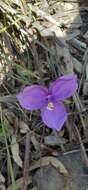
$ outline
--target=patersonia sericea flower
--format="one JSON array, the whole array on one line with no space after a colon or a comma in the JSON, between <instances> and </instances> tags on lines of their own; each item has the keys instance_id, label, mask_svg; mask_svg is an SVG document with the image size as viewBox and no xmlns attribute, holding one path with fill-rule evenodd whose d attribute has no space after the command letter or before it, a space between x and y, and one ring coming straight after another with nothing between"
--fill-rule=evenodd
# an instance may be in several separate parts
<instances>
[{"instance_id":1,"label":"patersonia sericea flower","mask_svg":"<svg viewBox=\"0 0 88 190\"><path fill-rule=\"evenodd\" d=\"M22 107L28 110L35 110L40 109L41 111L41 116L42 120L46 125L47 127L55 129L59 131L62 127L67 118L67 114L68 115L65 107L62 101L70 97L74 94L77 89L78 85L77 83L77 79L76 75L72 74L68 74L59 78L52 83L48 89L40 85L34 85L25 87L22 92L20 92L17 96L17 98L19 102Z\"/></svg>"}]
</instances>

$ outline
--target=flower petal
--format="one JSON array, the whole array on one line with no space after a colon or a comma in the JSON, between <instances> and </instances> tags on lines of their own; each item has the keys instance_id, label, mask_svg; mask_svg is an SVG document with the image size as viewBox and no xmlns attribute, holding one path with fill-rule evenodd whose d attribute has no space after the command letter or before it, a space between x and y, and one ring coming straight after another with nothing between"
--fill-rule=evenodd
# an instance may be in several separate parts
<instances>
[{"instance_id":1,"label":"flower petal","mask_svg":"<svg viewBox=\"0 0 88 190\"><path fill-rule=\"evenodd\" d=\"M52 128L58 130L58 131L61 130L62 127L67 118L67 113L65 107L62 103L58 102L60 103L54 103L54 108L52 109L51 110L46 107L42 108L41 112L41 116L44 123L50 128Z\"/></svg>"},{"instance_id":2,"label":"flower petal","mask_svg":"<svg viewBox=\"0 0 88 190\"><path fill-rule=\"evenodd\" d=\"M26 109L31 110L35 110L40 108L46 105L47 103L47 98L46 100L47 91L49 91L45 88L39 85L34 85L26 87L25 87L22 93L21 91L17 96L18 101L19 101L21 106Z\"/></svg>"},{"instance_id":3,"label":"flower petal","mask_svg":"<svg viewBox=\"0 0 88 190\"><path fill-rule=\"evenodd\" d=\"M76 75L72 74L67 74L69 75L65 75L61 77L52 83L49 89L49 90L53 97L55 101L62 100L63 100L73 95L74 93L77 89L78 88L77 79Z\"/></svg>"}]
</instances>

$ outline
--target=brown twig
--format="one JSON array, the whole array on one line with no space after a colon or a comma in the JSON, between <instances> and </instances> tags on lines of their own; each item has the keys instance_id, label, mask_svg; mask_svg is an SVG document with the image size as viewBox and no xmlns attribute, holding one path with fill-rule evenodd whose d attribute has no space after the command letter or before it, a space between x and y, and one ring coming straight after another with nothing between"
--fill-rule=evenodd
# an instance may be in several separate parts
<instances>
[{"instance_id":1,"label":"brown twig","mask_svg":"<svg viewBox=\"0 0 88 190\"><path fill-rule=\"evenodd\" d=\"M87 168L88 166L88 159L85 148L82 141L81 136L78 129L76 125L75 124L75 128L74 128L76 132L77 136L79 140L80 145L83 155L82 156L84 163L86 166Z\"/></svg>"},{"instance_id":2,"label":"brown twig","mask_svg":"<svg viewBox=\"0 0 88 190\"><path fill-rule=\"evenodd\" d=\"M25 152L24 166L23 177L24 175L23 182L21 190L27 190L29 177L29 173L28 170L29 172L28 168L29 169L30 155L30 135L31 134L27 133L26 138Z\"/></svg>"},{"instance_id":3,"label":"brown twig","mask_svg":"<svg viewBox=\"0 0 88 190\"><path fill-rule=\"evenodd\" d=\"M75 96L74 94L73 99L75 103L76 107L79 112L80 121L81 121L84 132L84 133L86 136L85 131L86 133L86 128L84 120L82 115L81 112L83 110L83 106L82 105L79 97L77 93L75 93Z\"/></svg>"},{"instance_id":4,"label":"brown twig","mask_svg":"<svg viewBox=\"0 0 88 190\"><path fill-rule=\"evenodd\" d=\"M64 50L65 51L64 54L64 59L66 64L67 70L68 72L73 73L74 72L73 69L73 65L72 58L69 51L69 48L65 50L65 47ZM88 158L86 153L85 148L82 142L80 134L78 129L76 126L75 131L76 129L76 133L78 137L80 145L83 155L82 154L83 161L84 161L86 166L88 167ZM77 91L73 97L74 102L76 107L79 112L82 111L83 107L83 105L82 105L78 94ZM85 123L83 117L81 113L79 113L80 120L84 131L85 136L86 134L86 128Z\"/></svg>"}]
</instances>

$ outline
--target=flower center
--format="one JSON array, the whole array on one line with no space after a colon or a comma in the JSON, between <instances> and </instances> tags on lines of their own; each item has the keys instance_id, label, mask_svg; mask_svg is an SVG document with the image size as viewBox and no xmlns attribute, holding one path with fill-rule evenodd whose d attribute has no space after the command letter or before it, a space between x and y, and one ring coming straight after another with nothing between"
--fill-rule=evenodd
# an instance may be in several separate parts
<instances>
[{"instance_id":1,"label":"flower center","mask_svg":"<svg viewBox=\"0 0 88 190\"><path fill-rule=\"evenodd\" d=\"M51 102L49 102L47 106L48 111L49 110L53 110L54 108L54 104Z\"/></svg>"}]
</instances>

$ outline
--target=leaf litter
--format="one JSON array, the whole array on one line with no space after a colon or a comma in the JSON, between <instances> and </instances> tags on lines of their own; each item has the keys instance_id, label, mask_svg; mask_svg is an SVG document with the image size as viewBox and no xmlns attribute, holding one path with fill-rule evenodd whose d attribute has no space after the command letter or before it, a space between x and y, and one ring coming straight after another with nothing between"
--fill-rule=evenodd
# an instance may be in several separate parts
<instances>
[{"instance_id":1,"label":"leaf litter","mask_svg":"<svg viewBox=\"0 0 88 190\"><path fill-rule=\"evenodd\" d=\"M88 86L88 51L87 47L88 41L88 23L88 4L82 0L67 1L46 1L48 0L40 1L21 1L1 0L0 3L0 68L0 104L2 111L0 125L0 169L1 175L0 188L5 189L12 190L13 186L12 176L14 176L14 180L16 185L16 189L47 190L47 189L56 190L84 190L88 189L88 160L87 156L88 140L88 128L87 124L88 110L88 102L87 98ZM48 87L51 82L62 75L73 72L77 75L79 87L78 91L70 100L65 102L69 115L68 120L65 124L63 129L59 132L53 131L45 126L41 121L40 115L39 111L31 112L21 108L16 99L17 93L26 86L34 84L44 85ZM2 120L3 120L6 137L10 154L13 173L9 173L8 171L7 150L4 136L2 128ZM16 173L15 171L15 167L17 167Z\"/></svg>"}]
</instances>

